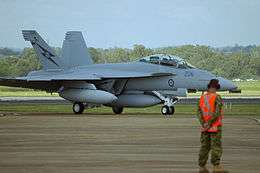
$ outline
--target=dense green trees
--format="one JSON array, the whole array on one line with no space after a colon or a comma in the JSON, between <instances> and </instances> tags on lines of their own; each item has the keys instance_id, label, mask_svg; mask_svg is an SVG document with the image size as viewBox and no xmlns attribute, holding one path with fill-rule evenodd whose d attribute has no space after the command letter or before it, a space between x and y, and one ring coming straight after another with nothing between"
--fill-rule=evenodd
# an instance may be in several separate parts
<instances>
[{"instance_id":1,"label":"dense green trees","mask_svg":"<svg viewBox=\"0 0 260 173\"><path fill-rule=\"evenodd\" d=\"M0 57L4 56L17 55L19 54L19 51L15 51L9 48L0 48Z\"/></svg>"},{"instance_id":2,"label":"dense green trees","mask_svg":"<svg viewBox=\"0 0 260 173\"><path fill-rule=\"evenodd\" d=\"M244 79L253 78L259 78L260 74L260 46L251 46L243 47L235 46L232 50L232 47L225 48L221 49L220 48L216 49L207 46L193 45L187 45L175 47L166 47L153 49L147 48L142 45L134 45L133 49L119 48L116 47L107 49L95 48L92 47L88 48L91 55L95 63L127 62L136 60L141 57L159 53L171 54L179 56L183 58L196 67L211 71L215 74L231 79L238 78ZM33 49L31 48L25 48L21 54L17 55L17 53L10 54L10 50L6 49L2 52L7 52L4 57L5 58L0 58L0 76L19 76L27 74L30 71L40 69L41 67ZM55 48L57 54L60 54L60 48Z\"/></svg>"}]
</instances>

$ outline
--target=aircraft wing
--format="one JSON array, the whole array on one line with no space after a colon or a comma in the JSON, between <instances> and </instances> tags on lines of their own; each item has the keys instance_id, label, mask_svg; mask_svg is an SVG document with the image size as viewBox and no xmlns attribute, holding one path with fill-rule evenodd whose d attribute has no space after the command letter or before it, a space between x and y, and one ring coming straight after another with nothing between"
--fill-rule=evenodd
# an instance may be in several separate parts
<instances>
[{"instance_id":1,"label":"aircraft wing","mask_svg":"<svg viewBox=\"0 0 260 173\"><path fill-rule=\"evenodd\" d=\"M30 82L25 79L19 78L0 78L0 86L18 87L27 88L43 90L48 91L55 91L60 87L60 83L58 82L52 82L40 81Z\"/></svg>"},{"instance_id":2,"label":"aircraft wing","mask_svg":"<svg viewBox=\"0 0 260 173\"><path fill-rule=\"evenodd\" d=\"M113 72L107 73L104 72L100 73L81 73L76 72L60 74L52 75L43 75L33 76L29 76L17 78L15 79L20 80L25 80L29 82L38 81L92 81L108 79L120 79L139 78L155 77L164 76L170 76L175 74L169 73L147 73L131 72L127 72L117 71L113 70Z\"/></svg>"},{"instance_id":3,"label":"aircraft wing","mask_svg":"<svg viewBox=\"0 0 260 173\"><path fill-rule=\"evenodd\" d=\"M26 82L26 80L11 78L0 78L0 85L5 86L12 86L16 87L17 86L18 87L22 85Z\"/></svg>"},{"instance_id":4,"label":"aircraft wing","mask_svg":"<svg viewBox=\"0 0 260 173\"><path fill-rule=\"evenodd\" d=\"M21 87L26 88L30 88L44 90L56 90L61 86L63 81L89 81L90 83L94 81L99 81L107 79L120 79L141 78L155 77L166 76L170 76L175 74L169 73L146 73L118 71L113 70L113 72L109 73L107 72L109 71L104 71L101 73L90 74L74 72L70 73L57 74L53 75L36 75L23 77L11 78L0 78L0 86Z\"/></svg>"}]
</instances>

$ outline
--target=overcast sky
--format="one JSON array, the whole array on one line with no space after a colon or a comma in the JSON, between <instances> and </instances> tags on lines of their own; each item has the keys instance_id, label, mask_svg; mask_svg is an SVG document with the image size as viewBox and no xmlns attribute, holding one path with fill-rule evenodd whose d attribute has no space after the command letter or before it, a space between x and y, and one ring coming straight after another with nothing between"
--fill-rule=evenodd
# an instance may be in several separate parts
<instances>
[{"instance_id":1,"label":"overcast sky","mask_svg":"<svg viewBox=\"0 0 260 173\"><path fill-rule=\"evenodd\" d=\"M54 0L0 0L0 47L11 47L22 48L30 45L23 40L21 33L21 29L36 29L51 46L61 46L66 31L71 30L82 30L88 46L104 48L113 47L125 47L130 48L134 44L142 44L148 47L155 48L153 47L173 46L187 44L200 44L220 47L219 46L233 45L236 43L243 45L254 44L260 45L260 0L157 0Z\"/></svg>"}]
</instances>

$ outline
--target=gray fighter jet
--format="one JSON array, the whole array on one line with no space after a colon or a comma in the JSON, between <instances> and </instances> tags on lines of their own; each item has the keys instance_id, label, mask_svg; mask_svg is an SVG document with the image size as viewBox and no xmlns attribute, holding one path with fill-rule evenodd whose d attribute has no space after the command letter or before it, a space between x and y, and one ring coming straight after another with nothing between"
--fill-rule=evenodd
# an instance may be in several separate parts
<instances>
[{"instance_id":1,"label":"gray fighter jet","mask_svg":"<svg viewBox=\"0 0 260 173\"><path fill-rule=\"evenodd\" d=\"M205 90L210 79L217 78L220 82L221 90L237 91L237 87L230 81L221 77L217 77L209 72L194 67L182 59L173 55L159 54L143 57L139 61L123 63L93 64L85 42L82 33L77 31L73 31L67 32L63 43L61 56L59 58L53 50L42 38L35 30L22 30L23 36L26 41L30 41L42 65L43 69L38 71L32 71L26 77L8 78L0 78L0 85L18 87L37 89L53 93L57 92L59 96L73 103L73 112L80 115L88 105L101 105L110 106L115 114L121 114L124 107L145 107L162 104L161 113L165 115L171 115L175 113L174 104L178 101L177 96L186 96L187 91L192 92Z\"/></svg>"}]
</instances>

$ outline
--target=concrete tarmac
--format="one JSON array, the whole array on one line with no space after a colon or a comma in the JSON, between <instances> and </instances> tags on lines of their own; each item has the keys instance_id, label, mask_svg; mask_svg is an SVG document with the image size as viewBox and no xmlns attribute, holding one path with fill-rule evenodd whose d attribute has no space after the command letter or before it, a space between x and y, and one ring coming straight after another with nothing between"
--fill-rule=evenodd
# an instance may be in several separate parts
<instances>
[{"instance_id":1,"label":"concrete tarmac","mask_svg":"<svg viewBox=\"0 0 260 173\"><path fill-rule=\"evenodd\" d=\"M178 115L174 118L169 119L165 118L160 115L137 115L131 114L115 115L105 114L99 115L89 114L85 114L78 116L71 114L50 114L20 113L16 114L9 114L0 118L0 173L62 173L64 172L69 173L74 172L81 173L140 173L197 173L197 158L199 150L199 127L196 118L189 116L185 116ZM223 144L224 148L223 163L226 168L232 173L260 173L260 125L256 122L257 117L235 117L225 117L224 123Z\"/></svg>"}]
</instances>

